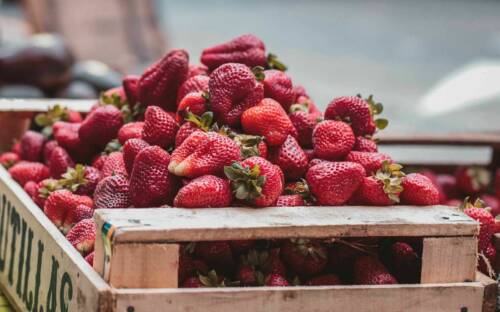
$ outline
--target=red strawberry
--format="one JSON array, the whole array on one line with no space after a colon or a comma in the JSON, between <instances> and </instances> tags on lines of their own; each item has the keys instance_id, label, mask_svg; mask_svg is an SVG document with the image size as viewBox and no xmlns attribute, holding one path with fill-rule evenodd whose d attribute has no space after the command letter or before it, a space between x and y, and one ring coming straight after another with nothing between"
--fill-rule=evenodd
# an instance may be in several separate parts
<instances>
[{"instance_id":1,"label":"red strawberry","mask_svg":"<svg viewBox=\"0 0 500 312\"><path fill-rule=\"evenodd\" d=\"M224 168L225 175L231 180L231 188L236 198L240 200L244 200L252 206L259 207L274 206L284 187L284 183L281 170L278 166L272 164L262 157L255 156L246 159L240 162L235 162L230 166Z\"/></svg>"},{"instance_id":2,"label":"red strawberry","mask_svg":"<svg viewBox=\"0 0 500 312\"><path fill-rule=\"evenodd\" d=\"M286 279L285 277L279 274L272 274L268 276L265 283L265 286L269 286L282 287L290 286L290 284Z\"/></svg>"},{"instance_id":3,"label":"red strawberry","mask_svg":"<svg viewBox=\"0 0 500 312\"><path fill-rule=\"evenodd\" d=\"M232 201L231 191L229 185L229 181L212 175L205 175L194 179L180 189L177 194L174 200L174 207L193 208L218 207L229 207Z\"/></svg>"},{"instance_id":4,"label":"red strawberry","mask_svg":"<svg viewBox=\"0 0 500 312\"><path fill-rule=\"evenodd\" d=\"M43 148L45 141L45 137L41 134L37 132L31 131L27 131L21 138L20 142L21 152L20 156L22 160L31 161L40 161L42 157Z\"/></svg>"},{"instance_id":5,"label":"red strawberry","mask_svg":"<svg viewBox=\"0 0 500 312\"><path fill-rule=\"evenodd\" d=\"M205 75L198 75L187 79L180 87L177 93L177 106L182 101L187 94L192 93L201 93L208 92L209 77ZM179 106L176 110L180 110ZM194 113L196 112L191 111Z\"/></svg>"},{"instance_id":6,"label":"red strawberry","mask_svg":"<svg viewBox=\"0 0 500 312\"><path fill-rule=\"evenodd\" d=\"M84 219L76 224L66 235L67 240L72 244L74 248L78 250L84 257L94 250L94 246L96 231L96 225L93 219Z\"/></svg>"},{"instance_id":7,"label":"red strawberry","mask_svg":"<svg viewBox=\"0 0 500 312\"><path fill-rule=\"evenodd\" d=\"M356 141L353 148L353 151L368 152L377 152L378 148L376 142L373 140L362 136L358 136L357 138L356 136Z\"/></svg>"},{"instance_id":8,"label":"red strawberry","mask_svg":"<svg viewBox=\"0 0 500 312\"><path fill-rule=\"evenodd\" d=\"M93 217L94 212L93 208L85 205L79 205L74 209L69 211L67 218L68 220L72 220L72 223L75 224L85 219L88 219Z\"/></svg>"},{"instance_id":9,"label":"red strawberry","mask_svg":"<svg viewBox=\"0 0 500 312\"><path fill-rule=\"evenodd\" d=\"M97 108L87 116L83 122L82 122L78 132L81 141L99 148L104 148L109 141L116 138L119 130L123 124L123 119L121 111L113 105L105 105Z\"/></svg>"},{"instance_id":10,"label":"red strawberry","mask_svg":"<svg viewBox=\"0 0 500 312\"><path fill-rule=\"evenodd\" d=\"M461 196L461 195L456 185L456 180L455 176L447 174L439 174L436 178L436 182L439 186L443 193L443 195L441 195L441 198L445 197L448 198L457 198Z\"/></svg>"},{"instance_id":11,"label":"red strawberry","mask_svg":"<svg viewBox=\"0 0 500 312\"><path fill-rule=\"evenodd\" d=\"M127 140L123 146L123 158L125 165L127 173L130 174L132 170L133 164L136 156L139 152L145 148L150 146L148 143L141 139L137 138L133 139Z\"/></svg>"},{"instance_id":12,"label":"red strawberry","mask_svg":"<svg viewBox=\"0 0 500 312\"><path fill-rule=\"evenodd\" d=\"M314 166L319 164L331 162L331 161L321 159L317 158L313 158L315 159L311 159L308 165L308 168L310 168Z\"/></svg>"},{"instance_id":13,"label":"red strawberry","mask_svg":"<svg viewBox=\"0 0 500 312\"><path fill-rule=\"evenodd\" d=\"M190 112L195 115L200 116L207 112L208 104L206 97L207 93L197 92L191 92L184 96L180 102L178 106L176 117L176 121L182 124Z\"/></svg>"},{"instance_id":14,"label":"red strawberry","mask_svg":"<svg viewBox=\"0 0 500 312\"><path fill-rule=\"evenodd\" d=\"M243 253L248 251L250 249L255 245L255 241L251 240L237 240L233 241L230 241L229 243L231 247L233 254L239 255Z\"/></svg>"},{"instance_id":15,"label":"red strawberry","mask_svg":"<svg viewBox=\"0 0 500 312\"><path fill-rule=\"evenodd\" d=\"M235 132L230 131L228 135L231 138L240 146L241 154L244 159L254 156L259 156L263 158L267 158L268 154L268 148L266 143L264 142L263 137L259 136L250 135L244 134L239 134Z\"/></svg>"},{"instance_id":16,"label":"red strawberry","mask_svg":"<svg viewBox=\"0 0 500 312\"><path fill-rule=\"evenodd\" d=\"M495 219L488 210L484 208L484 203L478 199L474 203L470 202L467 198L464 202L462 207L467 215L480 223L480 229L478 239L478 246L479 252L484 252L488 246L491 242L492 237L495 231Z\"/></svg>"},{"instance_id":17,"label":"red strawberry","mask_svg":"<svg viewBox=\"0 0 500 312\"><path fill-rule=\"evenodd\" d=\"M94 204L95 209L113 208L126 208L130 207L129 184L127 178L122 175L113 175L107 177L103 179L98 183L93 196Z\"/></svg>"},{"instance_id":18,"label":"red strawberry","mask_svg":"<svg viewBox=\"0 0 500 312\"><path fill-rule=\"evenodd\" d=\"M162 109L157 106L151 106L147 108L145 115L145 121L143 130L142 135L143 140L147 142L152 145L157 145L165 149L174 144L176 132L178 131L178 125L174 118L173 118Z\"/></svg>"},{"instance_id":19,"label":"red strawberry","mask_svg":"<svg viewBox=\"0 0 500 312\"><path fill-rule=\"evenodd\" d=\"M207 265L202 261L197 259L193 259L191 256L185 255L181 255L179 261L179 280L183 280L187 277L196 277L200 274L207 274L209 270Z\"/></svg>"},{"instance_id":20,"label":"red strawberry","mask_svg":"<svg viewBox=\"0 0 500 312\"><path fill-rule=\"evenodd\" d=\"M289 77L282 71L274 69L264 71L265 77L263 81L264 89L264 96L267 98L271 98L281 104L285 111L289 111L290 107L293 103L295 96L292 89L292 82L290 77Z\"/></svg>"},{"instance_id":21,"label":"red strawberry","mask_svg":"<svg viewBox=\"0 0 500 312\"><path fill-rule=\"evenodd\" d=\"M16 140L12 146L11 148L11 152L12 152L18 155L19 157L21 154L21 146L20 142Z\"/></svg>"},{"instance_id":22,"label":"red strawberry","mask_svg":"<svg viewBox=\"0 0 500 312\"><path fill-rule=\"evenodd\" d=\"M102 168L106 159L108 158L108 155L104 154L99 154L101 155L97 155L92 161L91 166L98 169L98 170L102 170Z\"/></svg>"},{"instance_id":23,"label":"red strawberry","mask_svg":"<svg viewBox=\"0 0 500 312\"><path fill-rule=\"evenodd\" d=\"M190 78L199 75L208 75L208 69L205 65L199 64L200 65L191 64L190 66L189 64L188 74L188 78Z\"/></svg>"},{"instance_id":24,"label":"red strawberry","mask_svg":"<svg viewBox=\"0 0 500 312\"><path fill-rule=\"evenodd\" d=\"M49 165L50 159L51 154L54 149L59 146L56 140L51 140L46 143L45 143L43 151L43 159L45 164L48 165Z\"/></svg>"},{"instance_id":25,"label":"red strawberry","mask_svg":"<svg viewBox=\"0 0 500 312\"><path fill-rule=\"evenodd\" d=\"M74 162L66 151L66 150L61 147L56 147L52 152L50 157L49 166L50 172L52 177L58 179L66 172L68 168L71 168L75 166Z\"/></svg>"},{"instance_id":26,"label":"red strawberry","mask_svg":"<svg viewBox=\"0 0 500 312\"><path fill-rule=\"evenodd\" d=\"M388 264L391 270L399 282L407 284L410 283L418 283L419 281L420 270L421 268L420 258L413 248L408 243L402 242L396 242L390 246L388 257Z\"/></svg>"},{"instance_id":27,"label":"red strawberry","mask_svg":"<svg viewBox=\"0 0 500 312\"><path fill-rule=\"evenodd\" d=\"M479 257L478 262L478 269L483 273L489 276L493 276L496 274L493 270L492 264L494 264L497 255L497 251L494 245L490 242L486 248Z\"/></svg>"},{"instance_id":28,"label":"red strawberry","mask_svg":"<svg viewBox=\"0 0 500 312\"><path fill-rule=\"evenodd\" d=\"M463 200L455 198L451 198L453 199L449 199L445 202L442 204L449 206L459 207L463 202Z\"/></svg>"},{"instance_id":29,"label":"red strawberry","mask_svg":"<svg viewBox=\"0 0 500 312\"><path fill-rule=\"evenodd\" d=\"M170 160L170 154L157 146L151 146L140 151L135 158L129 184L131 201L134 207L156 207L170 202L173 194L173 178L169 173L167 168Z\"/></svg>"},{"instance_id":30,"label":"red strawberry","mask_svg":"<svg viewBox=\"0 0 500 312\"><path fill-rule=\"evenodd\" d=\"M226 63L241 63L250 67L259 66L265 66L266 64L265 45L259 38L251 34L244 34L229 41L203 50L201 57L201 62L211 70L212 70Z\"/></svg>"},{"instance_id":31,"label":"red strawberry","mask_svg":"<svg viewBox=\"0 0 500 312\"><path fill-rule=\"evenodd\" d=\"M45 179L39 182L38 183L37 188L37 192L35 195L31 197L34 202L41 208L43 209L45 205L46 200L51 193L57 190L62 188L62 187L58 180L52 179Z\"/></svg>"},{"instance_id":32,"label":"red strawberry","mask_svg":"<svg viewBox=\"0 0 500 312\"><path fill-rule=\"evenodd\" d=\"M485 206L490 208L490 212L495 218L500 212L500 200L495 197L495 196L487 194L483 194L479 197L485 204Z\"/></svg>"},{"instance_id":33,"label":"red strawberry","mask_svg":"<svg viewBox=\"0 0 500 312\"><path fill-rule=\"evenodd\" d=\"M278 146L284 143L288 135L296 136L297 132L289 118L279 103L272 99L265 98L258 105L248 109L242 114L241 119L242 126L245 132L249 134L259 135L264 137L268 145L273 146Z\"/></svg>"},{"instance_id":34,"label":"red strawberry","mask_svg":"<svg viewBox=\"0 0 500 312\"><path fill-rule=\"evenodd\" d=\"M365 175L365 171L361 165L351 162L324 162L309 168L306 175L306 179L312 194L316 197L317 203L319 205L329 205L333 206L338 205L342 205L346 203L356 191L361 184Z\"/></svg>"},{"instance_id":35,"label":"red strawberry","mask_svg":"<svg viewBox=\"0 0 500 312\"><path fill-rule=\"evenodd\" d=\"M258 285L256 273L254 269L251 266L247 265L243 265L238 268L236 275L237 280L244 286L256 286Z\"/></svg>"},{"instance_id":36,"label":"red strawberry","mask_svg":"<svg viewBox=\"0 0 500 312\"><path fill-rule=\"evenodd\" d=\"M84 205L90 207L94 206L91 197L76 195L67 190L56 190L50 194L45 203L44 212L47 216L63 233L67 233L71 227L76 222L71 218L75 216L74 211L78 205Z\"/></svg>"},{"instance_id":37,"label":"red strawberry","mask_svg":"<svg viewBox=\"0 0 500 312\"><path fill-rule=\"evenodd\" d=\"M104 161L101 172L103 178L106 177L113 175L119 174L121 175L128 176L128 174L125 166L124 157L122 152L112 152Z\"/></svg>"},{"instance_id":38,"label":"red strawberry","mask_svg":"<svg viewBox=\"0 0 500 312\"><path fill-rule=\"evenodd\" d=\"M315 286L334 285L341 285L342 283L341 279L336 275L334 274L324 274L312 278L307 281L306 285L311 286Z\"/></svg>"},{"instance_id":39,"label":"red strawberry","mask_svg":"<svg viewBox=\"0 0 500 312\"><path fill-rule=\"evenodd\" d=\"M320 158L330 160L336 160L341 159L347 155L352 149L355 142L355 138L351 128L349 125L343 122L330 120L326 120L316 125L313 131L312 140L315 155Z\"/></svg>"},{"instance_id":40,"label":"red strawberry","mask_svg":"<svg viewBox=\"0 0 500 312\"><path fill-rule=\"evenodd\" d=\"M189 57L187 52L183 50L178 49L171 51L160 60L148 68L142 75L138 84L138 101L144 106L156 105L171 111L176 111L176 101L178 89L187 78L189 61Z\"/></svg>"},{"instance_id":41,"label":"red strawberry","mask_svg":"<svg viewBox=\"0 0 500 312\"><path fill-rule=\"evenodd\" d=\"M257 81L253 72L246 66L242 64L232 63L228 63L219 67L211 73L209 82L210 98L210 103L211 109L215 114L221 125L237 126L240 122L240 117L244 111L258 104L263 99L264 93L263 85Z\"/></svg>"},{"instance_id":42,"label":"red strawberry","mask_svg":"<svg viewBox=\"0 0 500 312\"><path fill-rule=\"evenodd\" d=\"M94 251L93 251L86 256L85 257L85 261L91 266L93 266L94 255Z\"/></svg>"},{"instance_id":43,"label":"red strawberry","mask_svg":"<svg viewBox=\"0 0 500 312\"><path fill-rule=\"evenodd\" d=\"M235 161L241 159L240 147L234 141L227 137L213 132L208 132L196 131L189 136L178 148L173 151L171 160L168 167L169 171L178 176L183 176L192 178L208 174L218 175L222 174L223 168Z\"/></svg>"},{"instance_id":44,"label":"red strawberry","mask_svg":"<svg viewBox=\"0 0 500 312\"><path fill-rule=\"evenodd\" d=\"M128 75L123 78L122 85L123 90L126 95L127 102L131 105L135 105L137 101L138 97L138 85L140 77L138 76L132 75Z\"/></svg>"},{"instance_id":45,"label":"red strawberry","mask_svg":"<svg viewBox=\"0 0 500 312\"><path fill-rule=\"evenodd\" d=\"M305 152L307 156L309 161L313 160L314 158L314 150L312 149L304 149L304 153Z\"/></svg>"},{"instance_id":46,"label":"red strawberry","mask_svg":"<svg viewBox=\"0 0 500 312\"><path fill-rule=\"evenodd\" d=\"M315 200L310 191L307 183L305 179L301 179L300 181L291 182L286 184L285 188L284 193L288 195L299 195L303 201L301 202L308 205L313 204ZM290 203L294 202L297 204L301 203L296 196L292 197L286 197L282 199L285 200L290 201ZM280 200L279 198L278 201L277 206L279 206L278 204ZM280 198L285 196L283 194ZM303 205L305 204L300 204Z\"/></svg>"},{"instance_id":47,"label":"red strawberry","mask_svg":"<svg viewBox=\"0 0 500 312\"><path fill-rule=\"evenodd\" d=\"M269 160L273 163L279 166L285 175L286 179L293 180L303 177L308 168L308 161L307 156L298 143L295 138L290 135L289 134L285 141L281 146L272 148L269 153Z\"/></svg>"},{"instance_id":48,"label":"red strawberry","mask_svg":"<svg viewBox=\"0 0 500 312\"><path fill-rule=\"evenodd\" d=\"M459 167L455 173L456 183L458 189L467 195L472 195L480 193L486 190L490 183L490 174L488 170L484 168L478 167Z\"/></svg>"},{"instance_id":49,"label":"red strawberry","mask_svg":"<svg viewBox=\"0 0 500 312\"><path fill-rule=\"evenodd\" d=\"M185 111L184 119L188 122L183 123L176 135L175 142L175 147L180 146L184 140L188 137L194 132L200 130L207 132L213 129L215 125L213 119L213 113L208 111L203 113L199 116L194 113Z\"/></svg>"},{"instance_id":50,"label":"red strawberry","mask_svg":"<svg viewBox=\"0 0 500 312\"><path fill-rule=\"evenodd\" d=\"M404 177L402 182L403 190L400 196L402 204L413 205L435 205L439 203L439 192L430 180L426 177L422 175L417 173L413 173L408 175Z\"/></svg>"},{"instance_id":51,"label":"red strawberry","mask_svg":"<svg viewBox=\"0 0 500 312\"><path fill-rule=\"evenodd\" d=\"M339 275L345 282L352 283L352 278L353 264L357 258L369 252L378 252L378 246L376 238L344 238L342 239L337 239L335 243L331 245L328 255L328 268L331 272Z\"/></svg>"},{"instance_id":52,"label":"red strawberry","mask_svg":"<svg viewBox=\"0 0 500 312\"><path fill-rule=\"evenodd\" d=\"M225 241L215 241L213 242L197 242L195 245L194 254L205 262L209 267L214 268L217 272L229 273L233 271L235 267L235 265L231 249L229 243Z\"/></svg>"},{"instance_id":53,"label":"red strawberry","mask_svg":"<svg viewBox=\"0 0 500 312\"><path fill-rule=\"evenodd\" d=\"M388 161L384 161L381 167L373 176L365 177L355 195L356 201L362 204L377 206L385 206L399 203L399 195L403 190L402 186L401 186L404 173L400 171L403 166L396 164L392 164Z\"/></svg>"},{"instance_id":54,"label":"red strawberry","mask_svg":"<svg viewBox=\"0 0 500 312\"><path fill-rule=\"evenodd\" d=\"M300 102L296 100L300 97L304 97L309 98L309 96L307 93L307 92L303 86L299 85L295 85L294 87L293 85L293 91L295 96L294 101L294 103L300 103Z\"/></svg>"},{"instance_id":55,"label":"red strawberry","mask_svg":"<svg viewBox=\"0 0 500 312\"><path fill-rule=\"evenodd\" d=\"M292 239L284 242L281 248L281 258L290 270L302 278L308 278L316 275L323 271L328 261L327 258L327 249L318 240L300 239Z\"/></svg>"},{"instance_id":56,"label":"red strawberry","mask_svg":"<svg viewBox=\"0 0 500 312\"><path fill-rule=\"evenodd\" d=\"M84 166L78 163L74 168L70 168L62 175L62 179L58 181L59 185L63 188L69 189L76 194L81 195L85 195L92 196L96 187L96 186L101 179L102 178L101 173L99 170L91 166Z\"/></svg>"},{"instance_id":57,"label":"red strawberry","mask_svg":"<svg viewBox=\"0 0 500 312\"><path fill-rule=\"evenodd\" d=\"M11 168L14 165L19 162L20 159L18 155L12 152L5 152L0 155L0 165L1 165L7 169Z\"/></svg>"},{"instance_id":58,"label":"red strawberry","mask_svg":"<svg viewBox=\"0 0 500 312\"><path fill-rule=\"evenodd\" d=\"M36 196L38 196L38 189L39 191L38 183L33 181L28 181L24 186L23 188L26 193L32 198L33 198Z\"/></svg>"},{"instance_id":59,"label":"red strawberry","mask_svg":"<svg viewBox=\"0 0 500 312\"><path fill-rule=\"evenodd\" d=\"M364 152L352 151L347 155L346 160L349 161L361 164L365 169L367 175L373 174L382 167L382 163L385 161L391 163L393 162L391 158L387 155L382 153L374 152Z\"/></svg>"},{"instance_id":60,"label":"red strawberry","mask_svg":"<svg viewBox=\"0 0 500 312\"><path fill-rule=\"evenodd\" d=\"M82 124L78 123L56 122L53 126L53 131L54 137L57 142L59 146L63 147L72 157L72 158L78 162L84 162L88 161L95 152L95 148L91 146L85 141L81 141L79 135L79 130Z\"/></svg>"},{"instance_id":61,"label":"red strawberry","mask_svg":"<svg viewBox=\"0 0 500 312\"><path fill-rule=\"evenodd\" d=\"M282 206L286 207L299 206L304 206L306 205L301 195L296 194L294 195L283 195L279 196L275 206L279 207Z\"/></svg>"},{"instance_id":62,"label":"red strawberry","mask_svg":"<svg viewBox=\"0 0 500 312\"><path fill-rule=\"evenodd\" d=\"M295 107L304 107L300 104L297 105L293 104L292 107L292 112L288 115L294 127L296 128L298 135L297 137L298 141L303 148L312 148L312 134L315 127L317 123L317 118L313 115L301 109L295 109Z\"/></svg>"},{"instance_id":63,"label":"red strawberry","mask_svg":"<svg viewBox=\"0 0 500 312\"><path fill-rule=\"evenodd\" d=\"M239 282L232 282L221 276L218 276L215 270L211 270L207 275L198 274L200 275L193 277L189 277L183 281L182 287L187 288L195 288L208 287L212 288L232 286L239 286Z\"/></svg>"},{"instance_id":64,"label":"red strawberry","mask_svg":"<svg viewBox=\"0 0 500 312\"><path fill-rule=\"evenodd\" d=\"M135 138L139 139L142 138L142 133L144 125L144 122L133 122L126 124L121 127L118 133L118 140L121 145L124 145L127 140Z\"/></svg>"},{"instance_id":65,"label":"red strawberry","mask_svg":"<svg viewBox=\"0 0 500 312\"><path fill-rule=\"evenodd\" d=\"M367 285L399 284L395 277L390 274L382 263L377 259L371 256L361 256L355 261L353 270L354 280L355 284Z\"/></svg>"},{"instance_id":66,"label":"red strawberry","mask_svg":"<svg viewBox=\"0 0 500 312\"><path fill-rule=\"evenodd\" d=\"M387 126L387 120L381 119L374 120L373 116L381 113L383 108L381 104L374 102L372 96L368 97L368 101L363 99L359 96L355 97L349 96L351 97L342 97L333 99L328 105L325 114L325 119L339 119L350 123L354 133L357 136L371 135L375 132L376 128L382 129Z\"/></svg>"},{"instance_id":67,"label":"red strawberry","mask_svg":"<svg viewBox=\"0 0 500 312\"><path fill-rule=\"evenodd\" d=\"M39 182L47 178L49 178L50 174L48 167L41 163L33 162L23 161L18 163L13 166L8 170L13 179L17 181L23 187L29 181Z\"/></svg>"}]
</instances>

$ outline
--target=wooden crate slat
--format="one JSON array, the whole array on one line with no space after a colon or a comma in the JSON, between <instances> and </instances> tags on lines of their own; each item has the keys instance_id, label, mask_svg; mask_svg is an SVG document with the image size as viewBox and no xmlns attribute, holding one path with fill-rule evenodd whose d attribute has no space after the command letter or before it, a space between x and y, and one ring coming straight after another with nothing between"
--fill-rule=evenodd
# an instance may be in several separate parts
<instances>
[{"instance_id":1,"label":"wooden crate slat","mask_svg":"<svg viewBox=\"0 0 500 312\"><path fill-rule=\"evenodd\" d=\"M431 134L381 134L379 143L385 145L441 145L446 146L446 145L469 146L490 146L494 148L500 148L500 135L495 133L435 133Z\"/></svg>"},{"instance_id":2,"label":"wooden crate slat","mask_svg":"<svg viewBox=\"0 0 500 312\"><path fill-rule=\"evenodd\" d=\"M55 98L51 99L42 98L36 99L14 99L0 98L0 113L7 112L15 112L19 113L24 112L45 112L48 108L57 104L70 108L70 109L82 112L88 112L92 106L96 103L97 99L59 99Z\"/></svg>"},{"instance_id":3,"label":"wooden crate slat","mask_svg":"<svg viewBox=\"0 0 500 312\"><path fill-rule=\"evenodd\" d=\"M189 209L168 208L138 209L109 209L96 211L96 218L99 228L107 222L116 228L114 242L196 241L209 240L226 240L304 237L318 238L346 236L353 237L378 236L472 236L478 234L478 223L464 214L446 206L417 207L413 206L369 207L343 206L341 207L277 207L257 209L243 208Z\"/></svg>"}]
</instances>

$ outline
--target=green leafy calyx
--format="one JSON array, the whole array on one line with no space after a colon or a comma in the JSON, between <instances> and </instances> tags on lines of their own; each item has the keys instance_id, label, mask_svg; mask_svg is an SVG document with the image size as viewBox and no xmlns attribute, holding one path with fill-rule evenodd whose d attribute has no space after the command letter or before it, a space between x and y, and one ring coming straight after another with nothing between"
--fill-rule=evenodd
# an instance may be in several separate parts
<instances>
[{"instance_id":1,"label":"green leafy calyx","mask_svg":"<svg viewBox=\"0 0 500 312\"><path fill-rule=\"evenodd\" d=\"M277 55L270 53L269 53L267 57L267 65L269 69L274 69L279 70L284 72L285 71L288 69L287 66L278 59Z\"/></svg>"},{"instance_id":2,"label":"green leafy calyx","mask_svg":"<svg viewBox=\"0 0 500 312\"><path fill-rule=\"evenodd\" d=\"M402 166L398 164L392 163L387 160L383 160L382 164L380 169L375 172L374 178L382 182L384 191L387 195L389 199L395 203L399 203L400 201L399 194L403 191L402 180L405 175L401 170Z\"/></svg>"},{"instance_id":3,"label":"green leafy calyx","mask_svg":"<svg viewBox=\"0 0 500 312\"><path fill-rule=\"evenodd\" d=\"M266 176L260 175L260 169L259 165L255 165L251 168L247 167L243 167L240 163L235 162L230 166L225 166L224 171L225 175L231 180L231 188L233 193L237 199L251 201L262 196L262 188L264 185L266 180Z\"/></svg>"}]
</instances>

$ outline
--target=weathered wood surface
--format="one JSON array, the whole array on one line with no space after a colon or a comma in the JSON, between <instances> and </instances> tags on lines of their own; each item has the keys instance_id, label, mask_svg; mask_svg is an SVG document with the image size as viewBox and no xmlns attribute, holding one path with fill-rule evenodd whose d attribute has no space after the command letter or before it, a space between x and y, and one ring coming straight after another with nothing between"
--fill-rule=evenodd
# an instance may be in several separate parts
<instances>
[{"instance_id":1,"label":"weathered wood surface","mask_svg":"<svg viewBox=\"0 0 500 312\"><path fill-rule=\"evenodd\" d=\"M12 99L0 98L0 114L7 112L25 113L26 112L45 112L48 108L57 104L70 108L70 109L82 112L88 112L92 106L96 103L97 99L61 99L55 98L49 99L45 98L35 99ZM3 130L4 125L0 124L0 126Z\"/></svg>"},{"instance_id":2,"label":"weathered wood surface","mask_svg":"<svg viewBox=\"0 0 500 312\"><path fill-rule=\"evenodd\" d=\"M430 206L424 207L406 206L373 207L351 206L339 207L275 207L258 209L244 208L187 209L173 208L131 209L105 209L97 211L95 216L99 229L106 222L116 228L113 242L149 242L255 239L301 237L321 238L330 237L402 236L472 236L478 234L478 223L464 214L450 207L444 206Z\"/></svg>"},{"instance_id":3,"label":"weathered wood surface","mask_svg":"<svg viewBox=\"0 0 500 312\"><path fill-rule=\"evenodd\" d=\"M431 134L402 134L396 135L384 134L379 137L379 143L385 145L436 145L479 146L490 146L496 148L500 148L500 134L494 133L435 133Z\"/></svg>"},{"instance_id":4,"label":"weathered wood surface","mask_svg":"<svg viewBox=\"0 0 500 312\"><path fill-rule=\"evenodd\" d=\"M0 287L2 291L19 310L52 311L105 311L110 307L111 289L104 281L72 246L16 182L12 180L7 172L0 166Z\"/></svg>"}]
</instances>

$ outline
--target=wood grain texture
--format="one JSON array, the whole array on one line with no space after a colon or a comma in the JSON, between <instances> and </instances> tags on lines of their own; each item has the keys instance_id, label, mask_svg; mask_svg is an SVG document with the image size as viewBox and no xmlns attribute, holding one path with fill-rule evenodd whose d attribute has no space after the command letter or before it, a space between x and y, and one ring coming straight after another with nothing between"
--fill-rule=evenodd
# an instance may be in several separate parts
<instances>
[{"instance_id":1,"label":"wood grain texture","mask_svg":"<svg viewBox=\"0 0 500 312\"><path fill-rule=\"evenodd\" d=\"M441 238L424 238L423 242L421 283L440 283L459 282L472 281L476 278L477 256L477 237L443 237Z\"/></svg>"},{"instance_id":2,"label":"wood grain texture","mask_svg":"<svg viewBox=\"0 0 500 312\"><path fill-rule=\"evenodd\" d=\"M483 307L482 312L493 312L497 311L497 298L499 290L498 287L498 282L481 273L482 272L477 272L476 277L476 281L480 282L484 287L483 303Z\"/></svg>"},{"instance_id":3,"label":"wood grain texture","mask_svg":"<svg viewBox=\"0 0 500 312\"><path fill-rule=\"evenodd\" d=\"M114 311L127 311L127 307L133 307L135 312L152 311L157 311L158 307L165 311L193 311L216 312L237 311L241 312L252 311L285 311L346 312L350 311L363 312L427 312L431 311L436 312L482 311L484 284L477 282L471 283L410 285L352 286L292 287L288 288L270 287L247 288L177 289L140 290L136 289L126 290L116 290L114 297L115 302Z\"/></svg>"},{"instance_id":4,"label":"wood grain texture","mask_svg":"<svg viewBox=\"0 0 500 312\"><path fill-rule=\"evenodd\" d=\"M386 145L453 145L462 146L466 145L471 146L490 146L496 148L500 148L500 134L496 133L443 133L445 134L437 133L427 134L396 134L392 135L388 134L384 134L379 137L379 144Z\"/></svg>"},{"instance_id":5,"label":"wood grain texture","mask_svg":"<svg viewBox=\"0 0 500 312\"><path fill-rule=\"evenodd\" d=\"M178 288L179 244L118 244L113 247L109 282L112 287L119 288Z\"/></svg>"},{"instance_id":6,"label":"wood grain texture","mask_svg":"<svg viewBox=\"0 0 500 312\"><path fill-rule=\"evenodd\" d=\"M430 206L424 207L408 206L374 207L341 206L343 207L275 207L258 209L244 208L224 208L184 209L174 208L132 209L116 209L98 210L95 215L99 229L106 221L115 227L114 243L123 242L152 242L255 239L303 237L317 238L334 237L400 236L472 236L478 234L478 223L464 214L450 207L444 206Z\"/></svg>"}]
</instances>

